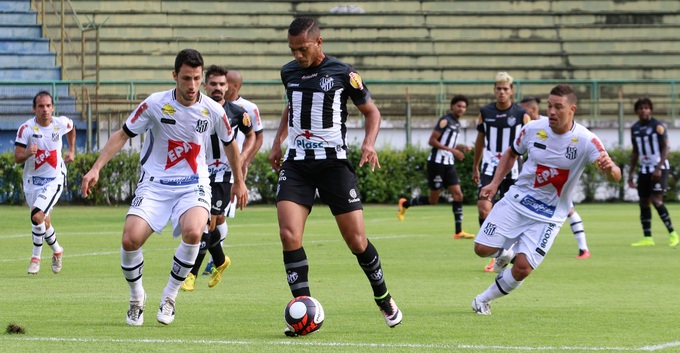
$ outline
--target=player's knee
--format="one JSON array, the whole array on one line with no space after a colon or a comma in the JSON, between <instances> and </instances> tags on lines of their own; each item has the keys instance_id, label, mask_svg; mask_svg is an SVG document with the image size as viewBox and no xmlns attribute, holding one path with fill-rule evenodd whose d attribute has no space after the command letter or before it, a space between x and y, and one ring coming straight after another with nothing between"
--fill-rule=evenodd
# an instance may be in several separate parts
<instances>
[{"instance_id":1,"label":"player's knee","mask_svg":"<svg viewBox=\"0 0 680 353\"><path fill-rule=\"evenodd\" d=\"M500 249L492 248L490 247L482 244L476 243L474 245L474 250L476 255L480 257L487 257L498 251Z\"/></svg>"},{"instance_id":2,"label":"player's knee","mask_svg":"<svg viewBox=\"0 0 680 353\"><path fill-rule=\"evenodd\" d=\"M214 224L218 225L224 223L226 221L226 217L223 215L217 215L216 219L216 223Z\"/></svg>"},{"instance_id":3,"label":"player's knee","mask_svg":"<svg viewBox=\"0 0 680 353\"><path fill-rule=\"evenodd\" d=\"M301 245L301 235L287 228L281 228L280 231L280 239L284 247L284 249L287 248L297 248L295 247L299 242Z\"/></svg>"},{"instance_id":4,"label":"player's knee","mask_svg":"<svg viewBox=\"0 0 680 353\"><path fill-rule=\"evenodd\" d=\"M430 205L437 205L439 201L439 195L430 195L428 200Z\"/></svg>"},{"instance_id":5,"label":"player's knee","mask_svg":"<svg viewBox=\"0 0 680 353\"><path fill-rule=\"evenodd\" d=\"M515 261L512 268L512 275L515 280L520 281L524 280L525 278L529 276L533 269L529 263L526 259L523 260L518 256Z\"/></svg>"},{"instance_id":6,"label":"player's knee","mask_svg":"<svg viewBox=\"0 0 680 353\"><path fill-rule=\"evenodd\" d=\"M129 234L124 233L123 236L121 243L122 246L125 251L133 251L137 250L142 246L141 241L140 241L134 237Z\"/></svg>"},{"instance_id":7,"label":"player's knee","mask_svg":"<svg viewBox=\"0 0 680 353\"><path fill-rule=\"evenodd\" d=\"M31 221L33 225L37 225L43 223L45 220L45 216L44 212L40 209L36 207L32 209L31 214Z\"/></svg>"}]
</instances>

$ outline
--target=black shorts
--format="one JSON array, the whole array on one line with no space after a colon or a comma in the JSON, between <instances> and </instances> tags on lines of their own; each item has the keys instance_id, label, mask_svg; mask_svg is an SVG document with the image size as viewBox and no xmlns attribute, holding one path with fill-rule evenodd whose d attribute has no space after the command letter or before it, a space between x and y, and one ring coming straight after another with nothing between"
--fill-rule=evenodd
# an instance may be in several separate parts
<instances>
[{"instance_id":1,"label":"black shorts","mask_svg":"<svg viewBox=\"0 0 680 353\"><path fill-rule=\"evenodd\" d=\"M225 175L225 181L221 182L211 182L212 195L211 206L211 215L222 215L230 202L230 193L232 184L227 180L230 180L230 176Z\"/></svg>"},{"instance_id":2,"label":"black shorts","mask_svg":"<svg viewBox=\"0 0 680 353\"><path fill-rule=\"evenodd\" d=\"M497 194L498 198L495 200L502 198L509 189L515 183L516 179L511 178L509 173L502 181L498 189ZM480 182L478 188L478 196L482 188L487 185L493 180L493 176L488 175L484 174L480 178Z\"/></svg>"},{"instance_id":3,"label":"black shorts","mask_svg":"<svg viewBox=\"0 0 680 353\"><path fill-rule=\"evenodd\" d=\"M460 181L456 170L455 165L447 165L428 161L427 165L428 173L428 186L430 190L439 190L443 188L447 188L452 185L459 185Z\"/></svg>"},{"instance_id":4,"label":"black shorts","mask_svg":"<svg viewBox=\"0 0 680 353\"><path fill-rule=\"evenodd\" d=\"M276 202L284 200L307 206L311 210L317 190L322 201L328 205L333 215L338 215L363 209L357 184L357 178L354 170L348 160L327 159L329 160L297 161L284 161L279 174Z\"/></svg>"},{"instance_id":5,"label":"black shorts","mask_svg":"<svg viewBox=\"0 0 680 353\"><path fill-rule=\"evenodd\" d=\"M662 175L660 180L656 181L652 181L652 173L646 174L638 173L637 186L638 196L642 198L643 197L650 197L651 195L655 195L664 194L667 189L667 182L669 175L669 171L670 170L666 169L662 171Z\"/></svg>"}]
</instances>

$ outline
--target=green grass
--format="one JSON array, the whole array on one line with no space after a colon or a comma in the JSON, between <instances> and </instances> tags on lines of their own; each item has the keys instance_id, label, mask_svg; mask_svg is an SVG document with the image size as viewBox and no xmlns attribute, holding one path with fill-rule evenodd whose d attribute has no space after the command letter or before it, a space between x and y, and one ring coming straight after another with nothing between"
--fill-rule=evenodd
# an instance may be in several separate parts
<instances>
[{"instance_id":1,"label":"green grass","mask_svg":"<svg viewBox=\"0 0 680 353\"><path fill-rule=\"evenodd\" d=\"M546 260L515 292L492 303L492 316L475 315L469 307L472 298L493 283L494 275L482 271L487 261L473 255L473 240L454 240L450 206L410 208L404 222L396 222L395 206L367 206L365 211L367 232L380 253L387 284L404 314L403 325L388 329L372 299L370 287L356 261L342 241L327 207L316 206L307 224L304 244L309 258L312 295L323 304L327 318L319 334L293 339L283 336L283 310L290 297L282 261L274 206L249 207L230 222L225 250L233 262L219 286L209 290L206 277L199 277L194 293L179 292L176 320L170 326L158 325L154 314L168 277L171 259L178 242L167 229L160 235L154 234L144 247L144 285L148 295L145 325L137 328L125 324L129 289L120 270L120 237L127 207L75 207L59 205L52 214L60 243L65 247L63 271L56 276L50 272L48 246L43 249L43 267L37 276L26 275L32 245L28 207L0 206L0 263L4 292L0 297L0 325L16 322L26 327L26 335L0 334L0 352L166 352L170 351L305 352L556 352L657 350L667 352L680 350L680 340L677 336L679 250L668 248L665 229L654 213L655 247L634 248L629 245L641 237L637 204L596 204L576 206L584 221L593 258L577 261L577 246L566 224ZM465 206L465 230L477 232L476 208ZM680 204L668 204L669 211L680 227Z\"/></svg>"}]
</instances>

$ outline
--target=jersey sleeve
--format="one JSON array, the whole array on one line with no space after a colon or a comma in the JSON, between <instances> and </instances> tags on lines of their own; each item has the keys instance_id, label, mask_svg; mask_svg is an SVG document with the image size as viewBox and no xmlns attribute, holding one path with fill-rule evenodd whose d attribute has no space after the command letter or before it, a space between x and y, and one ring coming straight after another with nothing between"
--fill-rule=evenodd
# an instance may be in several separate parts
<instances>
[{"instance_id":1,"label":"jersey sleeve","mask_svg":"<svg viewBox=\"0 0 680 353\"><path fill-rule=\"evenodd\" d=\"M231 143L235 136L234 131L229 122L226 112L222 109L222 116L217 116L217 112L215 112L216 118L214 119L215 125L215 132L221 141L225 144Z\"/></svg>"},{"instance_id":2,"label":"jersey sleeve","mask_svg":"<svg viewBox=\"0 0 680 353\"><path fill-rule=\"evenodd\" d=\"M248 134L249 132L253 130L253 125L249 114L243 109L242 113L240 114L239 115L239 130L243 132L244 135Z\"/></svg>"},{"instance_id":3,"label":"jersey sleeve","mask_svg":"<svg viewBox=\"0 0 680 353\"><path fill-rule=\"evenodd\" d=\"M659 121L655 129L655 132L658 136L658 140L661 141L667 141L668 137L667 131L664 125L660 122Z\"/></svg>"},{"instance_id":4,"label":"jersey sleeve","mask_svg":"<svg viewBox=\"0 0 680 353\"><path fill-rule=\"evenodd\" d=\"M440 133L443 133L448 125L448 122L446 116L442 116L444 117L440 117L435 127L434 126L434 131L436 131Z\"/></svg>"},{"instance_id":5,"label":"jersey sleeve","mask_svg":"<svg viewBox=\"0 0 680 353\"><path fill-rule=\"evenodd\" d=\"M345 88L348 92L349 97L351 98L353 103L357 106L367 103L371 97L369 90L363 82L361 77L351 65L348 64L344 79L346 81Z\"/></svg>"},{"instance_id":6,"label":"jersey sleeve","mask_svg":"<svg viewBox=\"0 0 680 353\"><path fill-rule=\"evenodd\" d=\"M518 137L515 140L512 144L511 147L516 154L521 155L525 154L527 152L528 148L527 149L529 139L527 129L528 131L528 127L525 125L521 130Z\"/></svg>"},{"instance_id":7,"label":"jersey sleeve","mask_svg":"<svg viewBox=\"0 0 680 353\"><path fill-rule=\"evenodd\" d=\"M588 144L590 147L588 153L588 159L589 163L594 163L602 152L606 153L604 146L601 141L596 135L592 134L591 133L590 139L590 143Z\"/></svg>"},{"instance_id":8,"label":"jersey sleeve","mask_svg":"<svg viewBox=\"0 0 680 353\"><path fill-rule=\"evenodd\" d=\"M28 137L30 134L30 129L27 123L23 124L22 124L20 128L18 129L17 134L15 141L15 145L18 146L23 147L25 148L28 144Z\"/></svg>"},{"instance_id":9,"label":"jersey sleeve","mask_svg":"<svg viewBox=\"0 0 680 353\"><path fill-rule=\"evenodd\" d=\"M74 129L74 125L73 120L65 116L60 116L57 121L60 128L60 135L63 135L62 136L66 134Z\"/></svg>"},{"instance_id":10,"label":"jersey sleeve","mask_svg":"<svg viewBox=\"0 0 680 353\"><path fill-rule=\"evenodd\" d=\"M134 137L142 133L147 130L151 121L151 115L149 111L149 98L140 104L131 114L127 119L123 127L124 130L129 137Z\"/></svg>"}]
</instances>

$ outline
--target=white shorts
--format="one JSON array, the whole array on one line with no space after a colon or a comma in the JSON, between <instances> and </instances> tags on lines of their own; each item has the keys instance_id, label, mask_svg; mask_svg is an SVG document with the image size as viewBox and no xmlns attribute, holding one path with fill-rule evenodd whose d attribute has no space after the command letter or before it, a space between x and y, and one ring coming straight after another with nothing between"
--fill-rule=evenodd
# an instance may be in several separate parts
<instances>
[{"instance_id":1,"label":"white shorts","mask_svg":"<svg viewBox=\"0 0 680 353\"><path fill-rule=\"evenodd\" d=\"M559 223L543 221L530 218L519 212L503 199L494 205L490 213L481 227L475 239L476 243L496 248L509 248L511 244L517 242L515 253L524 253L533 269L537 268L549 251L562 226L563 221Z\"/></svg>"},{"instance_id":2,"label":"white shorts","mask_svg":"<svg viewBox=\"0 0 680 353\"><path fill-rule=\"evenodd\" d=\"M170 220L172 221L173 237L178 238L181 234L181 228L179 224L180 217L189 209L195 207L202 207L206 209L206 225L209 219L210 211L211 189L209 184L196 184L177 186L171 186L163 185L159 183L145 180L138 184L135 193L135 197L127 214L139 216L146 221L155 232L160 233Z\"/></svg>"},{"instance_id":3,"label":"white shorts","mask_svg":"<svg viewBox=\"0 0 680 353\"><path fill-rule=\"evenodd\" d=\"M24 183L24 190L25 198L29 208L33 209L34 207L43 211L47 217L59 199L63 191L64 186L62 180L54 180L42 185L36 185L28 183Z\"/></svg>"}]
</instances>

